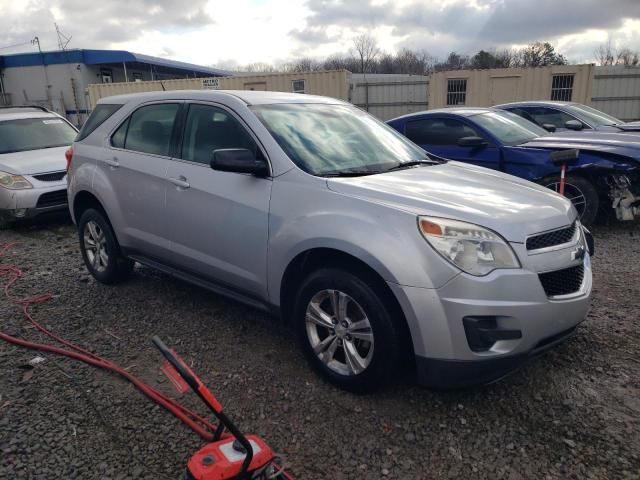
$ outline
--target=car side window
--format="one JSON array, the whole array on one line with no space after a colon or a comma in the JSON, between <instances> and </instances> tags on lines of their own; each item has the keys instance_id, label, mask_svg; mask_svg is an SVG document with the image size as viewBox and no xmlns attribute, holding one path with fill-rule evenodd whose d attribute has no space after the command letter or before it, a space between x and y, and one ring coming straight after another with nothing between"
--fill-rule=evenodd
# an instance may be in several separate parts
<instances>
[{"instance_id":1,"label":"car side window","mask_svg":"<svg viewBox=\"0 0 640 480\"><path fill-rule=\"evenodd\" d=\"M246 129L234 116L222 108L198 104L190 104L187 116L182 146L181 158L189 161L207 164L211 161L214 149L245 148L250 150L255 155L259 154L258 146Z\"/></svg>"},{"instance_id":2,"label":"car side window","mask_svg":"<svg viewBox=\"0 0 640 480\"><path fill-rule=\"evenodd\" d=\"M111 146L118 148L124 148L125 144L126 136L130 118L129 116L120 126L112 136L111 139Z\"/></svg>"},{"instance_id":3,"label":"car side window","mask_svg":"<svg viewBox=\"0 0 640 480\"><path fill-rule=\"evenodd\" d=\"M170 143L173 127L179 107L176 103L149 105L139 108L121 126L114 134L111 141L113 146L139 152L165 156L169 156Z\"/></svg>"},{"instance_id":4,"label":"car side window","mask_svg":"<svg viewBox=\"0 0 640 480\"><path fill-rule=\"evenodd\" d=\"M537 121L526 109L522 108L511 108L507 111L514 113L527 120L531 122L540 126L543 126L537 122Z\"/></svg>"},{"instance_id":5,"label":"car side window","mask_svg":"<svg viewBox=\"0 0 640 480\"><path fill-rule=\"evenodd\" d=\"M447 118L429 118L419 120L411 121L406 124L405 133L408 138L418 145L457 145L460 138L475 136L482 137L478 132L463 122L455 119Z\"/></svg>"},{"instance_id":6,"label":"car side window","mask_svg":"<svg viewBox=\"0 0 640 480\"><path fill-rule=\"evenodd\" d=\"M576 118L566 113L556 109L545 107L523 107L523 110L533 117L538 125L549 124L553 124L557 129L566 128L565 125L567 121L573 120L577 120Z\"/></svg>"}]
</instances>

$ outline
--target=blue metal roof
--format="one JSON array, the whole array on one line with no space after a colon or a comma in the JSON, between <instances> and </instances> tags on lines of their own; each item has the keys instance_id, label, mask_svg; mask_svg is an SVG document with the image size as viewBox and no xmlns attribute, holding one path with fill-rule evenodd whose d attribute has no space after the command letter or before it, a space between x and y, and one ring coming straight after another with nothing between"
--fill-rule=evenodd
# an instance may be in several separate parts
<instances>
[{"instance_id":1,"label":"blue metal roof","mask_svg":"<svg viewBox=\"0 0 640 480\"><path fill-rule=\"evenodd\" d=\"M0 56L0 65L4 68L54 64L81 63L89 65L124 63L138 63L186 71L201 74L219 76L230 76L231 72L219 69L182 62L120 50L82 50L52 51L37 53L24 53Z\"/></svg>"}]
</instances>

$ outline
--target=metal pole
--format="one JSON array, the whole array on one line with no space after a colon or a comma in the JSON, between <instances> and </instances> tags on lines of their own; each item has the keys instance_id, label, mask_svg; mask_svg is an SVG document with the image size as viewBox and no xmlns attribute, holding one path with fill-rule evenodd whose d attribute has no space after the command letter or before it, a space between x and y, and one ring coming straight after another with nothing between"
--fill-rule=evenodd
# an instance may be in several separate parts
<instances>
[{"instance_id":1,"label":"metal pole","mask_svg":"<svg viewBox=\"0 0 640 480\"><path fill-rule=\"evenodd\" d=\"M124 70L125 80L127 82L129 81L128 78L126 66L126 62L123 61L123 66Z\"/></svg>"}]
</instances>

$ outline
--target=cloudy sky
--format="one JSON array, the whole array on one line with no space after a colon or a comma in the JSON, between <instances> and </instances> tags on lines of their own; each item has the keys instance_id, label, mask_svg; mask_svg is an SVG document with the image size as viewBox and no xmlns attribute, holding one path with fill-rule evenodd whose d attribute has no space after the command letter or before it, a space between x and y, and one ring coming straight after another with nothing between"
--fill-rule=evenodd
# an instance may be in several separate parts
<instances>
[{"instance_id":1,"label":"cloudy sky","mask_svg":"<svg viewBox=\"0 0 640 480\"><path fill-rule=\"evenodd\" d=\"M0 54L35 50L28 42L37 35L44 51L55 49L57 44L54 27L55 21L64 33L73 36L69 48L125 49L194 63L229 67L257 62L279 63L301 56L318 58L350 50L354 36L364 32L372 33L382 49L392 52L404 47L424 50L437 57L443 57L452 50L471 55L481 48L489 49L524 45L533 41L549 41L572 61L592 61L596 47L609 41L615 46L640 50L640 0L224 0L0 0Z\"/></svg>"}]
</instances>

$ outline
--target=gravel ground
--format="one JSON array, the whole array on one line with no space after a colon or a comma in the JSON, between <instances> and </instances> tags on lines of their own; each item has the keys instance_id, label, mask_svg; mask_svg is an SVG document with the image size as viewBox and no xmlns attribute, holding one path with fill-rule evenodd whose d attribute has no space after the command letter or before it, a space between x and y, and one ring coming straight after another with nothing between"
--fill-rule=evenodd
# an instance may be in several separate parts
<instances>
[{"instance_id":1,"label":"gravel ground","mask_svg":"<svg viewBox=\"0 0 640 480\"><path fill-rule=\"evenodd\" d=\"M24 296L49 291L55 299L33 309L35 317L58 334L115 361L170 394L175 394L159 372L160 357L149 341L156 333L189 361L245 431L261 434L275 450L285 455L291 470L300 479L439 479L443 478L554 479L609 479L640 478L640 223L596 228L595 286L591 311L576 336L497 384L467 391L437 392L415 387L408 378L389 391L358 397L327 385L308 368L291 335L262 314L214 294L140 266L130 282L112 288L99 284L87 275L78 250L74 227L65 220L56 219L0 233L0 244L16 240L21 243L4 260L20 266L26 271L15 292ZM45 354L44 361L28 372L23 366L38 353L0 342L0 478L70 479L178 478L191 454L201 445L200 438L121 379L74 361ZM44 340L37 332L26 326L18 309L2 298L0 302L1 329L31 339ZM190 407L198 405L191 393L182 398Z\"/></svg>"}]
</instances>

